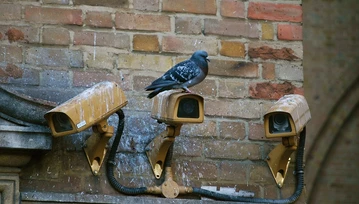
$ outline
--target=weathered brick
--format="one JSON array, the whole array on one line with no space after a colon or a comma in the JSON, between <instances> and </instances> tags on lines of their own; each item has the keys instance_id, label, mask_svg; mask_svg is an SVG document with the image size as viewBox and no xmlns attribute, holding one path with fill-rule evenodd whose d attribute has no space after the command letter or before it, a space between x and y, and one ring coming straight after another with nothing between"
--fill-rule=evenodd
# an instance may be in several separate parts
<instances>
[{"instance_id":1,"label":"weathered brick","mask_svg":"<svg viewBox=\"0 0 359 204\"><path fill-rule=\"evenodd\" d=\"M244 43L240 42L232 41L226 41L222 40L221 43L221 45L220 54L224 56L235 57L239 57L244 58L245 56L245 47Z\"/></svg>"},{"instance_id":2,"label":"weathered brick","mask_svg":"<svg viewBox=\"0 0 359 204\"><path fill-rule=\"evenodd\" d=\"M132 55L126 54L119 54L118 61L118 68L135 69L137 69L159 71L165 72L166 71L173 66L172 62L172 58L170 56L156 55L149 55L151 54L143 55L138 55L130 54Z\"/></svg>"},{"instance_id":3,"label":"weathered brick","mask_svg":"<svg viewBox=\"0 0 359 204\"><path fill-rule=\"evenodd\" d=\"M220 171L219 178L220 180L237 181L241 181L243 182L247 180L247 175L246 177L248 166L249 165L241 162L226 161L222 161L220 165Z\"/></svg>"},{"instance_id":4,"label":"weathered brick","mask_svg":"<svg viewBox=\"0 0 359 204\"><path fill-rule=\"evenodd\" d=\"M133 37L133 50L142 51L152 52L156 52L160 51L158 36L156 35L149 35L135 34Z\"/></svg>"},{"instance_id":5,"label":"weathered brick","mask_svg":"<svg viewBox=\"0 0 359 204\"><path fill-rule=\"evenodd\" d=\"M243 98L247 97L248 93L247 84L238 80L235 80L225 79L219 81L218 95L219 97L230 98Z\"/></svg>"},{"instance_id":6,"label":"weathered brick","mask_svg":"<svg viewBox=\"0 0 359 204\"><path fill-rule=\"evenodd\" d=\"M258 144L246 143L234 141L224 141L212 140L206 143L205 144L204 153L205 157L209 158L228 159L247 160L245 159L256 160L260 159L260 145Z\"/></svg>"},{"instance_id":7,"label":"weathered brick","mask_svg":"<svg viewBox=\"0 0 359 204\"><path fill-rule=\"evenodd\" d=\"M0 20L19 20L21 19L21 5L19 4L0 4Z\"/></svg>"},{"instance_id":8,"label":"weathered brick","mask_svg":"<svg viewBox=\"0 0 359 204\"><path fill-rule=\"evenodd\" d=\"M262 115L260 102L256 101L244 100L239 100L236 99L232 100L206 100L205 111L205 115L211 116L228 117L236 118L255 119L259 119Z\"/></svg>"},{"instance_id":9,"label":"weathered brick","mask_svg":"<svg viewBox=\"0 0 359 204\"><path fill-rule=\"evenodd\" d=\"M64 67L62 66L71 67L83 67L83 59L82 52L80 51L71 50L62 48L51 48L35 47L31 47L26 51L25 60L27 64L38 65L51 66Z\"/></svg>"},{"instance_id":10,"label":"weathered brick","mask_svg":"<svg viewBox=\"0 0 359 204\"><path fill-rule=\"evenodd\" d=\"M104 0L100 1L96 0L73 0L73 4L76 5L84 5L97 6L114 7L128 8L128 0Z\"/></svg>"},{"instance_id":11,"label":"weathered brick","mask_svg":"<svg viewBox=\"0 0 359 204\"><path fill-rule=\"evenodd\" d=\"M273 24L269 23L261 23L262 33L262 40L273 40L274 36L274 33Z\"/></svg>"},{"instance_id":12,"label":"weathered brick","mask_svg":"<svg viewBox=\"0 0 359 204\"><path fill-rule=\"evenodd\" d=\"M263 60L269 59L286 60L291 61L299 59L299 58L293 50L294 49L288 48L272 48L268 46L264 45L265 46L257 47L249 47L248 54L251 58L258 58L265 59Z\"/></svg>"},{"instance_id":13,"label":"weathered brick","mask_svg":"<svg viewBox=\"0 0 359 204\"><path fill-rule=\"evenodd\" d=\"M226 17L245 18L245 5L243 1L231 0L222 0L220 6L220 12L222 16Z\"/></svg>"},{"instance_id":14,"label":"weathered brick","mask_svg":"<svg viewBox=\"0 0 359 204\"><path fill-rule=\"evenodd\" d=\"M217 91L216 81L211 79L206 78L205 80L195 86L190 88L190 90L194 93L199 94L203 96L207 96L212 97L216 95Z\"/></svg>"},{"instance_id":15,"label":"weathered brick","mask_svg":"<svg viewBox=\"0 0 359 204\"><path fill-rule=\"evenodd\" d=\"M277 141L279 140L267 139L265 136L264 126L263 124L255 123L249 123L249 132L248 139L251 140L256 140L273 141Z\"/></svg>"},{"instance_id":16,"label":"weathered brick","mask_svg":"<svg viewBox=\"0 0 359 204\"><path fill-rule=\"evenodd\" d=\"M211 34L216 35L231 36L238 37L259 38L259 33L258 24L256 23L250 23L236 20L232 19L216 20L218 19L205 19L204 22L204 32L206 35Z\"/></svg>"},{"instance_id":17,"label":"weathered brick","mask_svg":"<svg viewBox=\"0 0 359 204\"><path fill-rule=\"evenodd\" d=\"M175 166L174 164L173 172L176 172L176 175L181 175L187 177L187 179L216 179L217 177L217 166L215 162L207 161L189 161L183 160L185 161L176 161ZM186 178L181 177L183 178L177 181L181 182L181 180Z\"/></svg>"},{"instance_id":18,"label":"weathered brick","mask_svg":"<svg viewBox=\"0 0 359 204\"><path fill-rule=\"evenodd\" d=\"M36 26L14 26L0 25L0 34L1 32L3 36L3 40L8 40L11 42L15 39L17 39L23 35L24 37L23 41L27 43L38 43L40 42L39 33L39 28ZM10 36L7 35L10 34ZM18 32L20 31L21 33Z\"/></svg>"},{"instance_id":19,"label":"weathered brick","mask_svg":"<svg viewBox=\"0 0 359 204\"><path fill-rule=\"evenodd\" d=\"M130 38L127 34L123 34L110 32L111 33L105 32L101 32L83 31L79 31L74 33L74 45L88 45L105 46L119 48L124 49L128 49L130 46Z\"/></svg>"},{"instance_id":20,"label":"weathered brick","mask_svg":"<svg viewBox=\"0 0 359 204\"><path fill-rule=\"evenodd\" d=\"M299 88L293 85L289 82L285 82L281 84L267 82L263 82L261 83L251 84L249 88L249 93L252 98L264 99L277 100L283 96L287 94L302 94L303 92L302 88Z\"/></svg>"},{"instance_id":21,"label":"weathered brick","mask_svg":"<svg viewBox=\"0 0 359 204\"><path fill-rule=\"evenodd\" d=\"M18 41L24 41L24 33L21 31L15 28L11 28L5 33L8 37L8 39L10 43Z\"/></svg>"},{"instance_id":22,"label":"weathered brick","mask_svg":"<svg viewBox=\"0 0 359 204\"><path fill-rule=\"evenodd\" d=\"M238 140L243 140L246 136L246 131L245 124L244 122L226 121L221 121L219 124L219 133L222 138Z\"/></svg>"},{"instance_id":23,"label":"weathered brick","mask_svg":"<svg viewBox=\"0 0 359 204\"><path fill-rule=\"evenodd\" d=\"M34 69L29 69L25 68L21 71L23 71L22 76L21 78L9 78L9 83L17 84L28 85L39 85L40 83L39 71Z\"/></svg>"},{"instance_id":24,"label":"weathered brick","mask_svg":"<svg viewBox=\"0 0 359 204\"><path fill-rule=\"evenodd\" d=\"M164 36L162 40L162 51L167 52L174 52L188 54L193 54L194 51L199 50L205 50L207 51L209 55L216 55L217 53L217 42L215 39L209 38L196 38L182 37L168 36Z\"/></svg>"},{"instance_id":25,"label":"weathered brick","mask_svg":"<svg viewBox=\"0 0 359 204\"><path fill-rule=\"evenodd\" d=\"M138 10L147 11L158 11L159 9L159 0L134 0L133 3L133 5L134 9Z\"/></svg>"},{"instance_id":26,"label":"weathered brick","mask_svg":"<svg viewBox=\"0 0 359 204\"><path fill-rule=\"evenodd\" d=\"M254 63L250 63L246 62L236 61L222 60L212 59L210 63L209 64L209 74L212 75L226 76L237 77L256 78L259 76L258 69L258 64Z\"/></svg>"},{"instance_id":27,"label":"weathered brick","mask_svg":"<svg viewBox=\"0 0 359 204\"><path fill-rule=\"evenodd\" d=\"M18 46L2 45L0 47L0 61L1 61L9 63L14 63L12 64L21 63L22 61L22 48Z\"/></svg>"},{"instance_id":28,"label":"weathered brick","mask_svg":"<svg viewBox=\"0 0 359 204\"><path fill-rule=\"evenodd\" d=\"M115 60L115 56L112 54L114 53L98 52L96 54L94 53L88 53L87 60L86 58L85 64L86 64L88 68L105 69L112 69L114 68Z\"/></svg>"},{"instance_id":29,"label":"weathered brick","mask_svg":"<svg viewBox=\"0 0 359 204\"><path fill-rule=\"evenodd\" d=\"M263 79L274 80L276 76L275 73L275 64L273 63L263 63L262 66L262 77Z\"/></svg>"},{"instance_id":30,"label":"weathered brick","mask_svg":"<svg viewBox=\"0 0 359 204\"><path fill-rule=\"evenodd\" d=\"M303 68L301 65L291 64L277 64L276 67L276 76L278 79L294 81L303 81Z\"/></svg>"},{"instance_id":31,"label":"weathered brick","mask_svg":"<svg viewBox=\"0 0 359 204\"><path fill-rule=\"evenodd\" d=\"M202 25L201 20L200 18L188 17L176 17L175 20L175 32L179 34L201 34L202 30Z\"/></svg>"},{"instance_id":32,"label":"weathered brick","mask_svg":"<svg viewBox=\"0 0 359 204\"><path fill-rule=\"evenodd\" d=\"M70 44L70 35L69 31L65 28L51 27L46 27L48 28L44 28L42 34L42 43L47 44L62 45L66 45Z\"/></svg>"},{"instance_id":33,"label":"weathered brick","mask_svg":"<svg viewBox=\"0 0 359 204\"><path fill-rule=\"evenodd\" d=\"M86 15L86 19L84 20L84 24L95 27L101 27L112 28L113 24L112 20L111 13L107 12L102 12L92 11L88 11Z\"/></svg>"},{"instance_id":34,"label":"weathered brick","mask_svg":"<svg viewBox=\"0 0 359 204\"><path fill-rule=\"evenodd\" d=\"M283 24L279 24L277 25L278 39L281 40L303 40L302 33L302 26L298 25Z\"/></svg>"},{"instance_id":35,"label":"weathered brick","mask_svg":"<svg viewBox=\"0 0 359 204\"><path fill-rule=\"evenodd\" d=\"M249 2L248 9L248 18L253 19L260 19L265 20L280 21L301 22L302 20L302 8L300 5L296 4L283 4L279 3L263 2Z\"/></svg>"},{"instance_id":36,"label":"weathered brick","mask_svg":"<svg viewBox=\"0 0 359 204\"><path fill-rule=\"evenodd\" d=\"M171 30L171 25L169 16L163 15L142 14L124 13L116 13L115 21L116 27L116 28L120 29L131 30L157 31L163 32L167 32Z\"/></svg>"},{"instance_id":37,"label":"weathered brick","mask_svg":"<svg viewBox=\"0 0 359 204\"><path fill-rule=\"evenodd\" d=\"M214 0L196 0L198 1L186 0L179 1L173 0L163 0L162 5L162 10L165 11L175 12L182 13L187 13L206 14L210 14L215 15L217 10L216 5L216 1Z\"/></svg>"},{"instance_id":38,"label":"weathered brick","mask_svg":"<svg viewBox=\"0 0 359 204\"><path fill-rule=\"evenodd\" d=\"M82 11L79 9L73 9L51 8L47 8L37 7L27 6L25 9L25 20L27 21L39 23L56 24L67 24L82 25Z\"/></svg>"},{"instance_id":39,"label":"weathered brick","mask_svg":"<svg viewBox=\"0 0 359 204\"><path fill-rule=\"evenodd\" d=\"M209 137L216 136L217 134L217 128L216 123L215 121L205 120L203 123L199 124L184 125L181 130L181 135L184 136L193 136L195 137L200 136L211 136Z\"/></svg>"},{"instance_id":40,"label":"weathered brick","mask_svg":"<svg viewBox=\"0 0 359 204\"><path fill-rule=\"evenodd\" d=\"M71 80L70 75L68 71L52 70L45 70L40 73L41 82L41 86L47 87L66 88L70 87L70 84Z\"/></svg>"},{"instance_id":41,"label":"weathered brick","mask_svg":"<svg viewBox=\"0 0 359 204\"><path fill-rule=\"evenodd\" d=\"M103 72L85 71L87 72L79 71L74 71L73 74L73 86L78 87L90 87L100 82L105 81L113 81L119 83L119 77L115 75L109 73Z\"/></svg>"},{"instance_id":42,"label":"weathered brick","mask_svg":"<svg viewBox=\"0 0 359 204\"><path fill-rule=\"evenodd\" d=\"M9 63L8 63L5 68L1 68L0 66L0 76L3 77L11 77L16 79L21 78L22 78L23 72L23 70L17 66L13 64Z\"/></svg>"},{"instance_id":43,"label":"weathered brick","mask_svg":"<svg viewBox=\"0 0 359 204\"><path fill-rule=\"evenodd\" d=\"M181 137L176 137L174 144L173 154L177 156L198 157L200 157L202 154L203 145L201 144L203 143L201 139L199 138L187 137L183 137L179 136Z\"/></svg>"},{"instance_id":44,"label":"weathered brick","mask_svg":"<svg viewBox=\"0 0 359 204\"><path fill-rule=\"evenodd\" d=\"M252 183L261 183L262 185L265 184L273 184L273 177L267 165L263 162L260 163L262 164L256 164L250 165L249 170L250 168L249 178L249 182Z\"/></svg>"},{"instance_id":45,"label":"weathered brick","mask_svg":"<svg viewBox=\"0 0 359 204\"><path fill-rule=\"evenodd\" d=\"M144 91L144 88L149 85L151 84L151 82L155 80L155 78L150 76L144 76L138 75L136 76L137 75L133 76L133 90L138 91Z\"/></svg>"}]
</instances>

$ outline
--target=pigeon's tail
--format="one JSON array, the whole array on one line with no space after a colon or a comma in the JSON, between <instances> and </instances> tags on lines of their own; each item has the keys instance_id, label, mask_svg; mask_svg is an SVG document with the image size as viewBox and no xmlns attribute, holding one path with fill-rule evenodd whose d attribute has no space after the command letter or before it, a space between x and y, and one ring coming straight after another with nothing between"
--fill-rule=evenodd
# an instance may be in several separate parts
<instances>
[{"instance_id":1,"label":"pigeon's tail","mask_svg":"<svg viewBox=\"0 0 359 204\"><path fill-rule=\"evenodd\" d=\"M148 94L147 98L151 99L152 98L154 97L162 91L161 88L157 88L159 89L156 89L152 92Z\"/></svg>"}]
</instances>

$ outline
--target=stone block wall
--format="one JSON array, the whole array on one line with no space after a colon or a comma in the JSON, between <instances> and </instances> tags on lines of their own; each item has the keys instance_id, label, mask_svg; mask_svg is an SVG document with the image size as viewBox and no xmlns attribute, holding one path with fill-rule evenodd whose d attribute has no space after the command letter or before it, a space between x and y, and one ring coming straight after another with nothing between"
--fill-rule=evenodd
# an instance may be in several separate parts
<instances>
[{"instance_id":1,"label":"stone block wall","mask_svg":"<svg viewBox=\"0 0 359 204\"><path fill-rule=\"evenodd\" d=\"M196 50L204 49L210 54L209 75L203 82L190 90L205 97L205 120L203 124L185 125L175 143L173 164L176 180L180 185L233 187L237 189L254 192L256 197L274 198L287 197L293 192L295 184L293 175L289 175L283 189L278 189L265 162L266 156L278 141L269 140L264 137L263 126L263 115L274 102L285 94L303 94L302 6L299 0L288 1L194 0L104 0L100 1L79 0L3 0L0 4L0 81L2 85L11 87L32 96L61 103L88 87L105 80L116 81L125 92L129 102L124 109L126 116L126 126L117 157L118 161L117 171L120 183L129 186L157 185L144 151L145 146L166 127L149 118L152 101L146 98L145 87L175 64L186 59ZM53 150L45 155L40 155L23 169L20 185L22 191L104 194L117 194L108 183L103 166L100 177L93 177L82 149L82 145L87 133L54 139Z\"/></svg>"}]
</instances>

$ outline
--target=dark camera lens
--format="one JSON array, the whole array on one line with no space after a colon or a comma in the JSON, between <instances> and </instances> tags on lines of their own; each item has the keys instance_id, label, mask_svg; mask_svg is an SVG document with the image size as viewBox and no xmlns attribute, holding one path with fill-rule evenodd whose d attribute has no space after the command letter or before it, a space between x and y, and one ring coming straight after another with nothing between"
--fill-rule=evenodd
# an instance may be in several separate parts
<instances>
[{"instance_id":1,"label":"dark camera lens","mask_svg":"<svg viewBox=\"0 0 359 204\"><path fill-rule=\"evenodd\" d=\"M52 118L54 126L56 132L62 132L69 131L73 129L70 121L67 115L63 113L56 113L52 115Z\"/></svg>"},{"instance_id":2,"label":"dark camera lens","mask_svg":"<svg viewBox=\"0 0 359 204\"><path fill-rule=\"evenodd\" d=\"M197 100L192 98L183 98L179 103L178 111L177 113L177 117L186 118L199 118L199 105Z\"/></svg>"},{"instance_id":3,"label":"dark camera lens","mask_svg":"<svg viewBox=\"0 0 359 204\"><path fill-rule=\"evenodd\" d=\"M270 126L270 133L281 133L290 132L292 131L291 128L289 120L287 115L286 114L278 113L280 114L275 114L271 116L270 116L269 120Z\"/></svg>"}]
</instances>

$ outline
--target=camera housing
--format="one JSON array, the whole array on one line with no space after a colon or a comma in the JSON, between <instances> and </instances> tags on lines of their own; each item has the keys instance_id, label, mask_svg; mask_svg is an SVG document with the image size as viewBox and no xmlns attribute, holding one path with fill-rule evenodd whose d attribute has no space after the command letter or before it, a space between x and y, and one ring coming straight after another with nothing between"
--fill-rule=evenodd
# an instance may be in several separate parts
<instances>
[{"instance_id":1,"label":"camera housing","mask_svg":"<svg viewBox=\"0 0 359 204\"><path fill-rule=\"evenodd\" d=\"M159 94L154 99L152 107L151 117L161 122L168 124L198 123L202 123L204 119L204 100L202 96L196 94L188 93L184 93L173 91L167 91Z\"/></svg>"},{"instance_id":2,"label":"camera housing","mask_svg":"<svg viewBox=\"0 0 359 204\"><path fill-rule=\"evenodd\" d=\"M309 107L306 100L303 95L293 94L289 94L291 95L286 95L279 99L267 112L264 116L264 120L265 134L267 138L273 138L282 137L295 136L300 133L311 118Z\"/></svg>"},{"instance_id":3,"label":"camera housing","mask_svg":"<svg viewBox=\"0 0 359 204\"><path fill-rule=\"evenodd\" d=\"M264 120L265 136L268 138L282 138L282 142L275 147L269 154L267 158L267 163L276 182L279 188L283 187L284 182L291 159L290 156L297 148L299 135L304 129L306 125L311 118L309 107L303 95L291 94L290 95L286 95L279 99L267 112L264 116Z\"/></svg>"},{"instance_id":4,"label":"camera housing","mask_svg":"<svg viewBox=\"0 0 359 204\"><path fill-rule=\"evenodd\" d=\"M125 106L128 102L122 90L119 85L113 82L101 82L88 89L71 99L63 103L45 114L44 116L48 123L54 137L56 137L68 135L80 132L107 118L118 110Z\"/></svg>"},{"instance_id":5,"label":"camera housing","mask_svg":"<svg viewBox=\"0 0 359 204\"><path fill-rule=\"evenodd\" d=\"M55 108L46 113L44 116L47 121L52 133L54 137L64 136L80 132L92 127L93 132L84 145L84 150L93 174L97 176L104 160L107 149L106 148L107 143L114 133L114 128L108 124L107 119L113 114L118 111L128 103L123 91L122 90L119 85L113 82L101 82L86 90Z\"/></svg>"}]
</instances>

